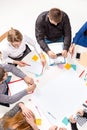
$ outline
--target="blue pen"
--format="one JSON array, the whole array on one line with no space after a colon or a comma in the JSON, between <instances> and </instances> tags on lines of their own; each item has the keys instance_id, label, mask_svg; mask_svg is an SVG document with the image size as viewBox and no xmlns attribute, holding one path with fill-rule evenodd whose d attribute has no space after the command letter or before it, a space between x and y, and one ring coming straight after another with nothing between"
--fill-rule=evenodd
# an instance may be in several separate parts
<instances>
[{"instance_id":1,"label":"blue pen","mask_svg":"<svg viewBox=\"0 0 87 130\"><path fill-rule=\"evenodd\" d=\"M56 120L56 119L49 111L48 113L49 115Z\"/></svg>"}]
</instances>

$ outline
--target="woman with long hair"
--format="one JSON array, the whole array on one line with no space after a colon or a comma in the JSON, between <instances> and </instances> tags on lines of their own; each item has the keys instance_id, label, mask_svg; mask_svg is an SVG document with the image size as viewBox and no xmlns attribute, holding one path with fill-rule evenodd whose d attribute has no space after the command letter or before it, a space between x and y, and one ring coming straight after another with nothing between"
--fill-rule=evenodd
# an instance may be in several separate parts
<instances>
[{"instance_id":1,"label":"woman with long hair","mask_svg":"<svg viewBox=\"0 0 87 130\"><path fill-rule=\"evenodd\" d=\"M0 119L0 130L38 130L38 128L36 124L35 123L35 116L33 112L29 109L26 107L25 107L24 103L21 102L17 104L9 111Z\"/></svg>"}]
</instances>

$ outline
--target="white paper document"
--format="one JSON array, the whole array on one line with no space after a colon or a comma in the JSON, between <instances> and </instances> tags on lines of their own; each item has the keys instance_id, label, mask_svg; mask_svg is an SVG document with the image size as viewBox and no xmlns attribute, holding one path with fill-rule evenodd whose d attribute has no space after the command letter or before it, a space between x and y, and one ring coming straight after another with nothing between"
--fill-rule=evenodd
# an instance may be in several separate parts
<instances>
[{"instance_id":1,"label":"white paper document","mask_svg":"<svg viewBox=\"0 0 87 130\"><path fill-rule=\"evenodd\" d=\"M25 66L24 69L28 72L39 75L42 73L43 69L43 67L41 63L33 61L30 61L29 64L31 66Z\"/></svg>"},{"instance_id":2,"label":"white paper document","mask_svg":"<svg viewBox=\"0 0 87 130\"><path fill-rule=\"evenodd\" d=\"M52 43L48 44L49 48L56 54L61 53L63 49L63 43L61 42L55 42L57 43Z\"/></svg>"},{"instance_id":3,"label":"white paper document","mask_svg":"<svg viewBox=\"0 0 87 130\"><path fill-rule=\"evenodd\" d=\"M58 42L49 44L48 45L51 50L52 51L56 54L61 53L63 49L63 43L61 42L60 44L59 42L57 43ZM49 63L50 65L55 64L62 64L66 62L65 58L63 56L59 56L55 59L53 59L49 58Z\"/></svg>"},{"instance_id":4,"label":"white paper document","mask_svg":"<svg viewBox=\"0 0 87 130\"><path fill-rule=\"evenodd\" d=\"M28 86L25 82L24 80L20 79L21 80L16 80L12 82L10 82L8 83L9 91L9 95L11 95L11 96L27 88Z\"/></svg>"}]
</instances>

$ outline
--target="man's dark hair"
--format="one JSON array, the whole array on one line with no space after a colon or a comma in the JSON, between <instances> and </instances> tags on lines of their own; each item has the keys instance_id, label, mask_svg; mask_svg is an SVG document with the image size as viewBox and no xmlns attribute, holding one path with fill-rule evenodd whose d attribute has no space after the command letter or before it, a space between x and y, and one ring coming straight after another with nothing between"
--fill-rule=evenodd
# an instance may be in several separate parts
<instances>
[{"instance_id":1,"label":"man's dark hair","mask_svg":"<svg viewBox=\"0 0 87 130\"><path fill-rule=\"evenodd\" d=\"M62 17L62 11L60 9L56 8L51 8L53 9L49 10L49 18L57 23L59 23L61 21Z\"/></svg>"}]
</instances>

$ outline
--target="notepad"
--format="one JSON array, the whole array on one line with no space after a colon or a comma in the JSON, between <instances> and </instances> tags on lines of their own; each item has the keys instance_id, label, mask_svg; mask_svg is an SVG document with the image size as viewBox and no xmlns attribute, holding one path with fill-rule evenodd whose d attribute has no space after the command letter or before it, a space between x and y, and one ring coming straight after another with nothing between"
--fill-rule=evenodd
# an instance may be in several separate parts
<instances>
[{"instance_id":1,"label":"notepad","mask_svg":"<svg viewBox=\"0 0 87 130\"><path fill-rule=\"evenodd\" d=\"M52 51L56 54L61 53L63 49L63 43L62 42L60 43L61 42L58 42L49 44L48 45L51 50ZM64 57L60 55L61 56L59 56L55 59L53 59L49 58L49 63L50 65L55 64L62 64L66 63L66 61Z\"/></svg>"},{"instance_id":2,"label":"notepad","mask_svg":"<svg viewBox=\"0 0 87 130\"><path fill-rule=\"evenodd\" d=\"M27 88L28 86L24 80L22 79L18 79L20 80L16 80L8 83L9 93L10 97L11 96Z\"/></svg>"}]
</instances>

